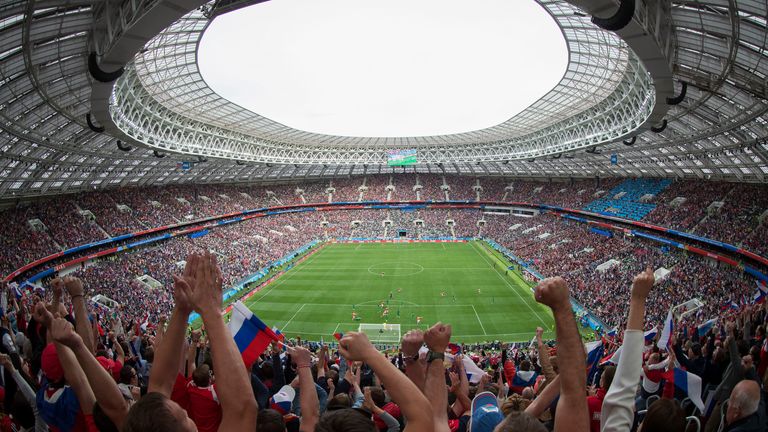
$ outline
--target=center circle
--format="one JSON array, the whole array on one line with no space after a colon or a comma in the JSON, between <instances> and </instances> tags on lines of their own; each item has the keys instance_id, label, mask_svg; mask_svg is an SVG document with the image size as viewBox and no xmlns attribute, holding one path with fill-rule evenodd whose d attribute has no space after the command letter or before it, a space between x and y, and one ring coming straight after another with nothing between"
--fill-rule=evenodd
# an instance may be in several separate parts
<instances>
[{"instance_id":1,"label":"center circle","mask_svg":"<svg viewBox=\"0 0 768 432\"><path fill-rule=\"evenodd\" d=\"M391 277L395 277L415 275L424 271L424 267L418 264L412 263L405 263L394 262L390 263L381 263L372 265L367 269L369 273L380 276Z\"/></svg>"}]
</instances>

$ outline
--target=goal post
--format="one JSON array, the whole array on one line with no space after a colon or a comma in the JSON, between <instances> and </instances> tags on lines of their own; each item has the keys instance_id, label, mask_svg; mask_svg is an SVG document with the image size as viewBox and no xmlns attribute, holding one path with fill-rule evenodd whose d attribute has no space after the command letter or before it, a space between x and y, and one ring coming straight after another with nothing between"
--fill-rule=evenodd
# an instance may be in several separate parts
<instances>
[{"instance_id":1,"label":"goal post","mask_svg":"<svg viewBox=\"0 0 768 432\"><path fill-rule=\"evenodd\" d=\"M401 331L400 324L390 324L384 323L380 324L360 323L358 331L367 335L370 341L376 343L399 343L401 339Z\"/></svg>"}]
</instances>

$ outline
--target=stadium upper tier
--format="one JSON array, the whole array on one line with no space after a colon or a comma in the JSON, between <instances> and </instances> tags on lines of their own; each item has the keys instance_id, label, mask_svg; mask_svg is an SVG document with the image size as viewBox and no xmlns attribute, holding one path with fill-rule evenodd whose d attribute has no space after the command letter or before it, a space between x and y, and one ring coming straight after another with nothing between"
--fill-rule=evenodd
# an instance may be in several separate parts
<instances>
[{"instance_id":1,"label":"stadium upper tier","mask_svg":"<svg viewBox=\"0 0 768 432\"><path fill-rule=\"evenodd\" d=\"M567 73L555 89L522 113L497 126L484 130L442 137L377 139L318 136L284 127L222 100L202 83L197 72L195 43L211 18L225 12L199 0L163 0L151 2L6 1L0 8L0 199L127 186L320 179L359 174L391 173L394 169L383 166L386 148L417 148L421 163L397 171L440 174L493 175L512 177L665 177L764 182L768 171L765 122L766 104L766 4L762 2L613 1L539 0L562 28L571 54ZM255 2L225 2L228 8Z\"/></svg>"},{"instance_id":2,"label":"stadium upper tier","mask_svg":"<svg viewBox=\"0 0 768 432\"><path fill-rule=\"evenodd\" d=\"M768 256L768 196L763 185L711 182L646 182L607 180L599 182L592 180L547 183L519 181L511 182L490 178L445 177L434 176L373 176L329 181L258 186L195 186L129 189L108 192L91 192L34 203L0 212L0 248L2 255L0 274L6 275L31 261L83 244L158 227L258 208L313 203L373 201L436 201L459 200L535 203L578 209L587 208L606 200L642 203L652 208L642 221L732 244L762 256ZM385 235L384 219L394 221L385 236L395 236L398 217L414 218L413 214L402 216L400 211L377 212L370 209L371 214L359 213L357 219L341 212L324 212L302 222L298 230L330 237L351 237L369 231L380 237ZM455 212L432 210L430 222L409 235L473 237L483 233L477 223L482 213L476 210L472 217L464 215L451 231L446 221L455 218ZM599 212L626 217L616 209L601 208ZM413 220L399 225L415 229ZM359 226L352 226L351 220L360 220ZM282 241L287 237L268 235Z\"/></svg>"}]
</instances>

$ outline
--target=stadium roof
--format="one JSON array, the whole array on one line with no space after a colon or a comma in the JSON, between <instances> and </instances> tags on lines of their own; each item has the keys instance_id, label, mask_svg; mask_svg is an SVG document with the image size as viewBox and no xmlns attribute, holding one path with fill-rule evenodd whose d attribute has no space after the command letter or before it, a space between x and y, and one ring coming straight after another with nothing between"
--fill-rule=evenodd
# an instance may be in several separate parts
<instances>
[{"instance_id":1,"label":"stadium roof","mask_svg":"<svg viewBox=\"0 0 768 432\"><path fill-rule=\"evenodd\" d=\"M768 146L766 142L766 2L684 1L538 0L562 27L570 53L568 70L558 86L532 106L504 123L482 130L444 136L380 138L319 135L293 129L246 110L214 94L197 71L196 44L211 18L256 1L159 0L155 1L3 1L0 12L0 198L41 195L109 187L199 182L203 183L289 180L391 172L453 173L484 176L536 177L655 176L764 182L768 173ZM404 168L386 167L385 149L418 148L420 164ZM179 166L182 161L195 162L189 171Z\"/></svg>"}]
</instances>

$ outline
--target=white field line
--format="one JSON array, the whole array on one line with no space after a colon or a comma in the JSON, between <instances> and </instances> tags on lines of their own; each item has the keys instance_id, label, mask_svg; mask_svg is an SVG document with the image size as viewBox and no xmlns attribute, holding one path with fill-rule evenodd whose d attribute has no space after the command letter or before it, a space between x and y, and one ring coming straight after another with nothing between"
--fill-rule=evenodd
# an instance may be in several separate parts
<instances>
[{"instance_id":1,"label":"white field line","mask_svg":"<svg viewBox=\"0 0 768 432\"><path fill-rule=\"evenodd\" d=\"M472 308L481 327L485 336L487 333L479 316L473 304L472 307Z\"/></svg>"},{"instance_id":2,"label":"white field line","mask_svg":"<svg viewBox=\"0 0 768 432\"><path fill-rule=\"evenodd\" d=\"M497 275L524 303L537 317L546 327L547 323L542 319L538 312L535 311L526 300L526 299L522 297L516 288L505 278L500 273L493 264L489 262L483 251L478 251L478 247L472 242L473 248L475 251L485 262L489 263L494 270Z\"/></svg>"},{"instance_id":3,"label":"white field line","mask_svg":"<svg viewBox=\"0 0 768 432\"><path fill-rule=\"evenodd\" d=\"M302 304L301 306L286 323L287 324L283 325L283 330L281 331L285 331L285 330L288 326L304 307L307 304Z\"/></svg>"},{"instance_id":4,"label":"white field line","mask_svg":"<svg viewBox=\"0 0 768 432\"><path fill-rule=\"evenodd\" d=\"M248 304L253 304L257 303L263 299L277 287L292 277L296 274L305 269L309 263L313 262L325 249L321 249L313 255L312 259L301 263L297 266L290 270L295 270L288 275L284 275L271 285L264 293L264 294L257 299Z\"/></svg>"}]
</instances>

